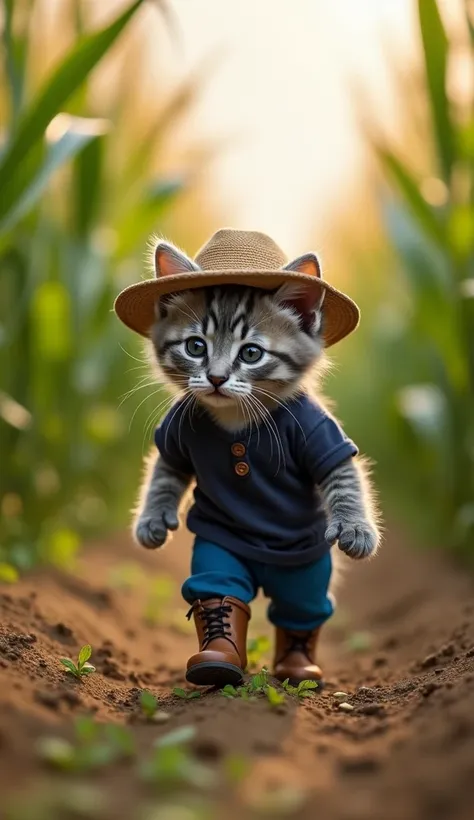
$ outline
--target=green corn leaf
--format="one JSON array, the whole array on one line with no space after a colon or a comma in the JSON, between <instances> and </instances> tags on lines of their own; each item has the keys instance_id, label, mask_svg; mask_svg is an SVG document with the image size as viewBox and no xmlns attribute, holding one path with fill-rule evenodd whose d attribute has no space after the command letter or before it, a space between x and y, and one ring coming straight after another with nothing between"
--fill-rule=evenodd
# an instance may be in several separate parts
<instances>
[{"instance_id":1,"label":"green corn leaf","mask_svg":"<svg viewBox=\"0 0 474 820\"><path fill-rule=\"evenodd\" d=\"M446 246L446 235L444 227L431 206L426 201L420 191L417 183L411 173L398 157L387 148L380 145L375 145L379 159L387 172L395 182L407 206L421 231L438 246L444 250Z\"/></svg>"},{"instance_id":2,"label":"green corn leaf","mask_svg":"<svg viewBox=\"0 0 474 820\"><path fill-rule=\"evenodd\" d=\"M71 295L63 283L59 281L45 281L36 288L31 301L31 330L36 349L43 360L60 361L66 360L72 347L71 323L70 319L71 313Z\"/></svg>"},{"instance_id":3,"label":"green corn leaf","mask_svg":"<svg viewBox=\"0 0 474 820\"><path fill-rule=\"evenodd\" d=\"M187 699L188 694L185 690L179 687L176 687L172 690L174 695L183 699Z\"/></svg>"},{"instance_id":4,"label":"green corn leaf","mask_svg":"<svg viewBox=\"0 0 474 820\"><path fill-rule=\"evenodd\" d=\"M30 18L30 11L34 0L28 0L27 8L23 12L22 16L24 20L23 30L19 30L19 25L13 25L14 10L15 4L14 0L4 0L3 6L4 10L3 41L5 56L5 70L8 81L7 86L10 93L13 123L17 119L22 103L28 52L28 22Z\"/></svg>"},{"instance_id":5,"label":"green corn leaf","mask_svg":"<svg viewBox=\"0 0 474 820\"><path fill-rule=\"evenodd\" d=\"M449 49L449 43L436 0L418 0L418 10L420 27L424 53L425 69L440 164L445 181L449 182L452 168L455 157L455 142L449 102L447 95L446 80Z\"/></svg>"},{"instance_id":6,"label":"green corn leaf","mask_svg":"<svg viewBox=\"0 0 474 820\"><path fill-rule=\"evenodd\" d=\"M51 121L63 107L66 102L79 87L113 44L127 24L142 4L144 0L135 0L112 23L101 29L80 39L76 46L72 49L48 79L19 120L14 137L7 148L0 164L0 189L1 191L17 172L18 167L35 144L42 141L45 130Z\"/></svg>"},{"instance_id":7,"label":"green corn leaf","mask_svg":"<svg viewBox=\"0 0 474 820\"><path fill-rule=\"evenodd\" d=\"M65 658L61 658L60 661L70 672L76 676L77 676L79 671L78 668L71 659Z\"/></svg>"},{"instance_id":8,"label":"green corn leaf","mask_svg":"<svg viewBox=\"0 0 474 820\"><path fill-rule=\"evenodd\" d=\"M81 669L89 659L92 653L92 649L91 645L84 645L81 649L79 653L78 660L78 665Z\"/></svg>"},{"instance_id":9,"label":"green corn leaf","mask_svg":"<svg viewBox=\"0 0 474 820\"><path fill-rule=\"evenodd\" d=\"M51 124L65 129L63 134L56 140L50 143L43 162L38 171L16 200L14 206L8 210L3 220L0 221L0 232L5 232L15 226L33 207L38 201L45 190L52 176L58 169L84 150L89 145L99 142L99 138L108 126L106 121L71 117L61 113ZM89 176L87 181L92 184Z\"/></svg>"},{"instance_id":10,"label":"green corn leaf","mask_svg":"<svg viewBox=\"0 0 474 820\"><path fill-rule=\"evenodd\" d=\"M89 142L78 154L74 164L73 187L73 221L75 230L78 236L85 237L91 232L93 226L97 224L101 203L105 193L102 176L104 156L104 146L105 138L102 136Z\"/></svg>"}]
</instances>

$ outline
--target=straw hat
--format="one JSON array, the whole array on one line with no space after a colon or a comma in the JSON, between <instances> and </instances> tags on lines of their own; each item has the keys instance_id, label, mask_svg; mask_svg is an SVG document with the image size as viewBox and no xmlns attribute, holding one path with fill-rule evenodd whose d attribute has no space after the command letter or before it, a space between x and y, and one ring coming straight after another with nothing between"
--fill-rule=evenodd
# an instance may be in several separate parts
<instances>
[{"instance_id":1,"label":"straw hat","mask_svg":"<svg viewBox=\"0 0 474 820\"><path fill-rule=\"evenodd\" d=\"M232 284L274 290L288 282L308 286L302 289L309 294L314 306L323 299L324 333L326 346L332 345L353 331L357 326L359 319L359 309L350 298L322 280L319 262L315 254L305 254L289 264L282 251L271 238L262 233L223 229L216 232L192 260L167 243L161 241L154 250L156 278L145 280L124 289L116 299L114 308L118 316L125 325L143 336L147 336L156 319L155 304L159 296L186 290L218 285Z\"/></svg>"}]
</instances>

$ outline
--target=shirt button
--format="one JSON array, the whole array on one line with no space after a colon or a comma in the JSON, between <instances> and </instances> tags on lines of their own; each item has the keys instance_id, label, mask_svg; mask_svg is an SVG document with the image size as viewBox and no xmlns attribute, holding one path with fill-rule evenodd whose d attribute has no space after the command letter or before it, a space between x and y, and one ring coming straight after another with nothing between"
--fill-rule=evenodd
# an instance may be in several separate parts
<instances>
[{"instance_id":1,"label":"shirt button","mask_svg":"<svg viewBox=\"0 0 474 820\"><path fill-rule=\"evenodd\" d=\"M234 468L237 475L241 477L247 476L250 470L249 465L245 462L237 462Z\"/></svg>"},{"instance_id":2,"label":"shirt button","mask_svg":"<svg viewBox=\"0 0 474 820\"><path fill-rule=\"evenodd\" d=\"M233 455L240 458L244 456L246 452L246 447L241 443L234 443L231 447L231 451Z\"/></svg>"}]
</instances>

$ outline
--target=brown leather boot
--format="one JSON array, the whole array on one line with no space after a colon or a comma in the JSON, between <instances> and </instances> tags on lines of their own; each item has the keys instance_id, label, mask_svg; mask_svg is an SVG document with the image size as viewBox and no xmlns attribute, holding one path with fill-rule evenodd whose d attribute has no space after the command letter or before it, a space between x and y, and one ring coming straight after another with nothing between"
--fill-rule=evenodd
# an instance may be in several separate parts
<instances>
[{"instance_id":1,"label":"brown leather boot","mask_svg":"<svg viewBox=\"0 0 474 820\"><path fill-rule=\"evenodd\" d=\"M248 623L251 613L249 607L238 599L229 596L222 598L213 598L202 601L197 599L187 616L194 615L195 624L199 643L199 652L189 659L187 665L186 679L196 685L208 686L212 685L221 687L229 684L236 685L240 684L247 664L246 646Z\"/></svg>"},{"instance_id":2,"label":"brown leather boot","mask_svg":"<svg viewBox=\"0 0 474 820\"><path fill-rule=\"evenodd\" d=\"M320 668L314 661L317 641L319 636L320 628L310 631L290 631L277 627L274 668L274 676L281 681L289 679L290 684L295 685L304 680L311 680L322 683L322 672Z\"/></svg>"}]
</instances>

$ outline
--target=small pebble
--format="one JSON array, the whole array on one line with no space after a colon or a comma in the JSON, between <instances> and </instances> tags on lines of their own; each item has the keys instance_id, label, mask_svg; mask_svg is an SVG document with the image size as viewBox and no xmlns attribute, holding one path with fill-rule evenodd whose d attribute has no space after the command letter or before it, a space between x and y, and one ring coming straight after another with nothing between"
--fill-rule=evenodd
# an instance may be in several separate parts
<instances>
[{"instance_id":1,"label":"small pebble","mask_svg":"<svg viewBox=\"0 0 474 820\"><path fill-rule=\"evenodd\" d=\"M338 705L339 710L346 712L350 712L354 710L354 707L350 704L346 702L343 702Z\"/></svg>"},{"instance_id":2,"label":"small pebble","mask_svg":"<svg viewBox=\"0 0 474 820\"><path fill-rule=\"evenodd\" d=\"M164 723L168 721L171 717L171 714L163 711L158 711L153 715L152 720L153 722L158 723Z\"/></svg>"},{"instance_id":3,"label":"small pebble","mask_svg":"<svg viewBox=\"0 0 474 820\"><path fill-rule=\"evenodd\" d=\"M335 699L339 701L344 701L347 699L348 695L347 693L340 691L336 691L338 692L333 693L334 700Z\"/></svg>"}]
</instances>

